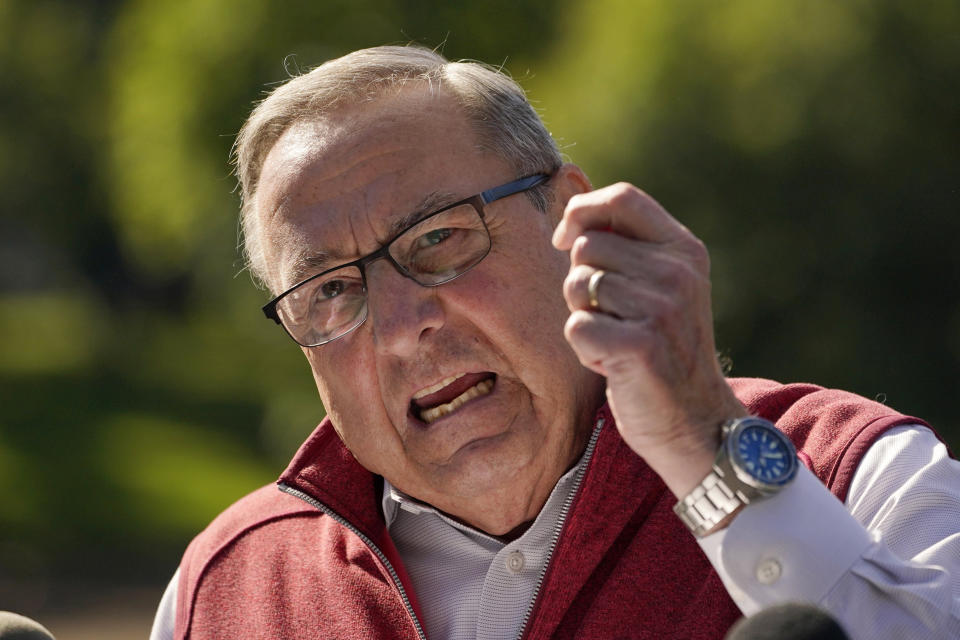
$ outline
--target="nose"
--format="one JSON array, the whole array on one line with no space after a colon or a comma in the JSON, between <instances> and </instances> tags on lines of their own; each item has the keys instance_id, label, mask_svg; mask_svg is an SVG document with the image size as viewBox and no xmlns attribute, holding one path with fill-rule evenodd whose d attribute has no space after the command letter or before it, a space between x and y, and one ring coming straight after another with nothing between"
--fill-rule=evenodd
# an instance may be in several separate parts
<instances>
[{"instance_id":1,"label":"nose","mask_svg":"<svg viewBox=\"0 0 960 640\"><path fill-rule=\"evenodd\" d=\"M424 287L399 273L388 260L378 260L366 266L368 318L366 322L371 325L375 349L379 354L405 357L414 355L423 339L444 325L444 313L437 296L437 287Z\"/></svg>"}]
</instances>

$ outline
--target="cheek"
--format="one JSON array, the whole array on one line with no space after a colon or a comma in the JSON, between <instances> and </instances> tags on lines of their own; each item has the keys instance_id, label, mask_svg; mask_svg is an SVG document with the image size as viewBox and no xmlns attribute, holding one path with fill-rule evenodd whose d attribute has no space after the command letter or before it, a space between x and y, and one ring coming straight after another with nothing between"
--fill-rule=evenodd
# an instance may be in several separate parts
<instances>
[{"instance_id":1,"label":"cheek","mask_svg":"<svg viewBox=\"0 0 960 640\"><path fill-rule=\"evenodd\" d=\"M570 350L563 336L563 326L569 313L562 295L562 283L569 267L567 256L548 247L546 251L522 251L515 247L513 255L502 254L492 255L491 268L478 270L475 277L463 282L461 300L468 318L509 361L536 359ZM517 254L529 259L519 261L514 259Z\"/></svg>"},{"instance_id":2,"label":"cheek","mask_svg":"<svg viewBox=\"0 0 960 640\"><path fill-rule=\"evenodd\" d=\"M341 438L358 458L367 457L366 452L384 439L376 434L373 426L387 422L382 406L379 390L376 385L377 378L375 370L369 365L366 357L358 350L351 350L345 339L344 345L334 343L318 348L304 349L314 377L321 400Z\"/></svg>"},{"instance_id":3,"label":"cheek","mask_svg":"<svg viewBox=\"0 0 960 640\"><path fill-rule=\"evenodd\" d=\"M569 262L568 255L548 248L541 248L535 256L528 253L529 259L526 263L526 270L521 281L517 283L514 309L520 311L520 315L530 319L542 331L556 329L560 330L569 313L563 295L563 282L569 270Z\"/></svg>"},{"instance_id":4,"label":"cheek","mask_svg":"<svg viewBox=\"0 0 960 640\"><path fill-rule=\"evenodd\" d=\"M321 400L328 415L334 421L335 427L340 421L337 414L343 409L333 400L339 397L345 397L342 391L329 383L337 381L336 377L330 375L331 366L328 358L322 356L321 348L302 348L309 364Z\"/></svg>"}]
</instances>

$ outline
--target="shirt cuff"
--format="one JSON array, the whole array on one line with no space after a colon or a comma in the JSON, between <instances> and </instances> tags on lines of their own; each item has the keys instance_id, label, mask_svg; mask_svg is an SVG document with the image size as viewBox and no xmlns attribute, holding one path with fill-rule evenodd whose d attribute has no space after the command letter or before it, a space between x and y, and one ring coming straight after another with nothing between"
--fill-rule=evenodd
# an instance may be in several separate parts
<instances>
[{"instance_id":1,"label":"shirt cuff","mask_svg":"<svg viewBox=\"0 0 960 640\"><path fill-rule=\"evenodd\" d=\"M762 608L785 601L821 602L840 579L861 557L872 543L871 535L847 511L843 504L825 488L809 469L801 465L794 481L776 495L751 504L740 511L728 527L700 540L700 545L724 583L730 595L745 615L751 615Z\"/></svg>"}]
</instances>

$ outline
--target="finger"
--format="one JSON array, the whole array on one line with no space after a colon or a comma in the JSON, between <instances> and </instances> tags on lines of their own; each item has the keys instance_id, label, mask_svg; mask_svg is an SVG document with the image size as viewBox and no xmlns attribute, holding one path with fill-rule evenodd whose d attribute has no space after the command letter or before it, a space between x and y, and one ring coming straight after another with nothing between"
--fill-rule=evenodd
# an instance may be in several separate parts
<instances>
[{"instance_id":1,"label":"finger","mask_svg":"<svg viewBox=\"0 0 960 640\"><path fill-rule=\"evenodd\" d=\"M591 311L613 312L611 305L604 306L603 301L609 302L605 294L604 300L600 300L600 287L604 285L606 280L613 277L620 278L619 274L596 269L588 265L577 265L571 269L563 284L563 292L568 308L572 311L582 310ZM591 304L590 286L594 286L598 303L596 307Z\"/></svg>"},{"instance_id":2,"label":"finger","mask_svg":"<svg viewBox=\"0 0 960 640\"><path fill-rule=\"evenodd\" d=\"M647 290L670 296L689 305L698 305L700 300L709 299L709 275L707 271L694 265L683 257L662 251L647 250L638 254L622 255L603 254L603 259L588 263L573 264L564 282L563 293L570 309L590 309L589 300L590 279L599 269L605 273L596 286L600 310L622 317L635 317L637 306L636 298Z\"/></svg>"},{"instance_id":3,"label":"finger","mask_svg":"<svg viewBox=\"0 0 960 640\"><path fill-rule=\"evenodd\" d=\"M657 354L662 350L663 337L657 334L654 321L650 318L630 320L619 319L608 314L591 312L584 310L575 310L569 317L564 327L564 335L582 364L587 367L607 377L619 369L623 369L623 363L627 361L647 362L657 358ZM651 300L650 305L655 306L655 302Z\"/></svg>"},{"instance_id":4,"label":"finger","mask_svg":"<svg viewBox=\"0 0 960 640\"><path fill-rule=\"evenodd\" d=\"M572 311L564 326L564 335L579 360L584 366L605 377L609 375L603 364L606 354L605 350L597 348L598 335L619 330L616 324L618 320L613 317L580 309Z\"/></svg>"},{"instance_id":5,"label":"finger","mask_svg":"<svg viewBox=\"0 0 960 640\"><path fill-rule=\"evenodd\" d=\"M629 276L642 274L647 271L646 263L661 256L671 256L690 263L699 270L705 273L709 273L709 257L705 247L697 238L693 237L668 246L630 239L614 233L588 231L577 238L570 250L570 265L586 264L601 269L619 271Z\"/></svg>"},{"instance_id":6,"label":"finger","mask_svg":"<svg viewBox=\"0 0 960 640\"><path fill-rule=\"evenodd\" d=\"M619 272L602 270L598 270L586 265L578 265L571 270L564 282L564 297L571 312L579 310L607 314L617 319L632 320L643 320L656 310L650 304L662 304L662 300L681 294L680 298L684 300L693 300L692 296L688 294L696 284L689 279L677 275L677 270L670 268L661 269L657 281L646 278L630 278ZM596 307L591 304L590 285L598 271L603 274L595 281ZM675 283L670 285L662 284L665 282Z\"/></svg>"},{"instance_id":7,"label":"finger","mask_svg":"<svg viewBox=\"0 0 960 640\"><path fill-rule=\"evenodd\" d=\"M654 365L663 369L661 360L665 354L672 354L671 366L678 365L689 357L679 355L691 344L697 342L698 328L684 326L680 319L689 314L689 310L677 304L668 296L656 291L646 290L637 293L630 299L635 308L633 317L616 317L608 313L600 313L579 309L572 312L564 326L564 335L584 365L593 367L601 362L608 375L626 363L646 363L644 367ZM607 304L614 293L608 288L601 304ZM678 351L675 346L685 347Z\"/></svg>"},{"instance_id":8,"label":"finger","mask_svg":"<svg viewBox=\"0 0 960 640\"><path fill-rule=\"evenodd\" d=\"M649 195L629 184L621 183L571 197L566 206L563 217L555 230L553 237L554 246L561 250L569 250L576 238L588 230L609 230L626 237L654 242L665 242L689 233L687 229L677 221Z\"/></svg>"},{"instance_id":9,"label":"finger","mask_svg":"<svg viewBox=\"0 0 960 640\"><path fill-rule=\"evenodd\" d=\"M572 266L583 264L607 270L614 270L626 273L636 273L645 258L651 251L662 250L662 246L627 238L616 233L597 231L586 231L575 239L570 249L570 262Z\"/></svg>"},{"instance_id":10,"label":"finger","mask_svg":"<svg viewBox=\"0 0 960 640\"><path fill-rule=\"evenodd\" d=\"M563 293L571 312L579 310L616 314L613 303L614 293L612 280L622 279L620 275L614 272L599 270L587 265L579 265L572 268L563 284ZM598 306L592 306L590 293L591 283L596 278L594 285Z\"/></svg>"}]
</instances>

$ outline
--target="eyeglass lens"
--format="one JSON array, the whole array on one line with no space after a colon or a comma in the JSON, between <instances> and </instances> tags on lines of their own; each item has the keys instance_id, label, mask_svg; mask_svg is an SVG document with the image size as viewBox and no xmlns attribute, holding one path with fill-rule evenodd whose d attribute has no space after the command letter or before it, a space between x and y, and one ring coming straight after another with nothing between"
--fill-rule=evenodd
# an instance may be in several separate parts
<instances>
[{"instance_id":1,"label":"eyeglass lens","mask_svg":"<svg viewBox=\"0 0 960 640\"><path fill-rule=\"evenodd\" d=\"M480 262L490 249L490 237L479 211L467 202L428 217L406 230L389 245L388 252L392 260L402 273L424 286L433 286L452 280ZM285 328L298 343L305 346L314 346L328 342L350 331L365 320L367 311L367 294L363 275L358 265L348 265L309 280L286 294L277 304L277 311Z\"/></svg>"}]
</instances>

